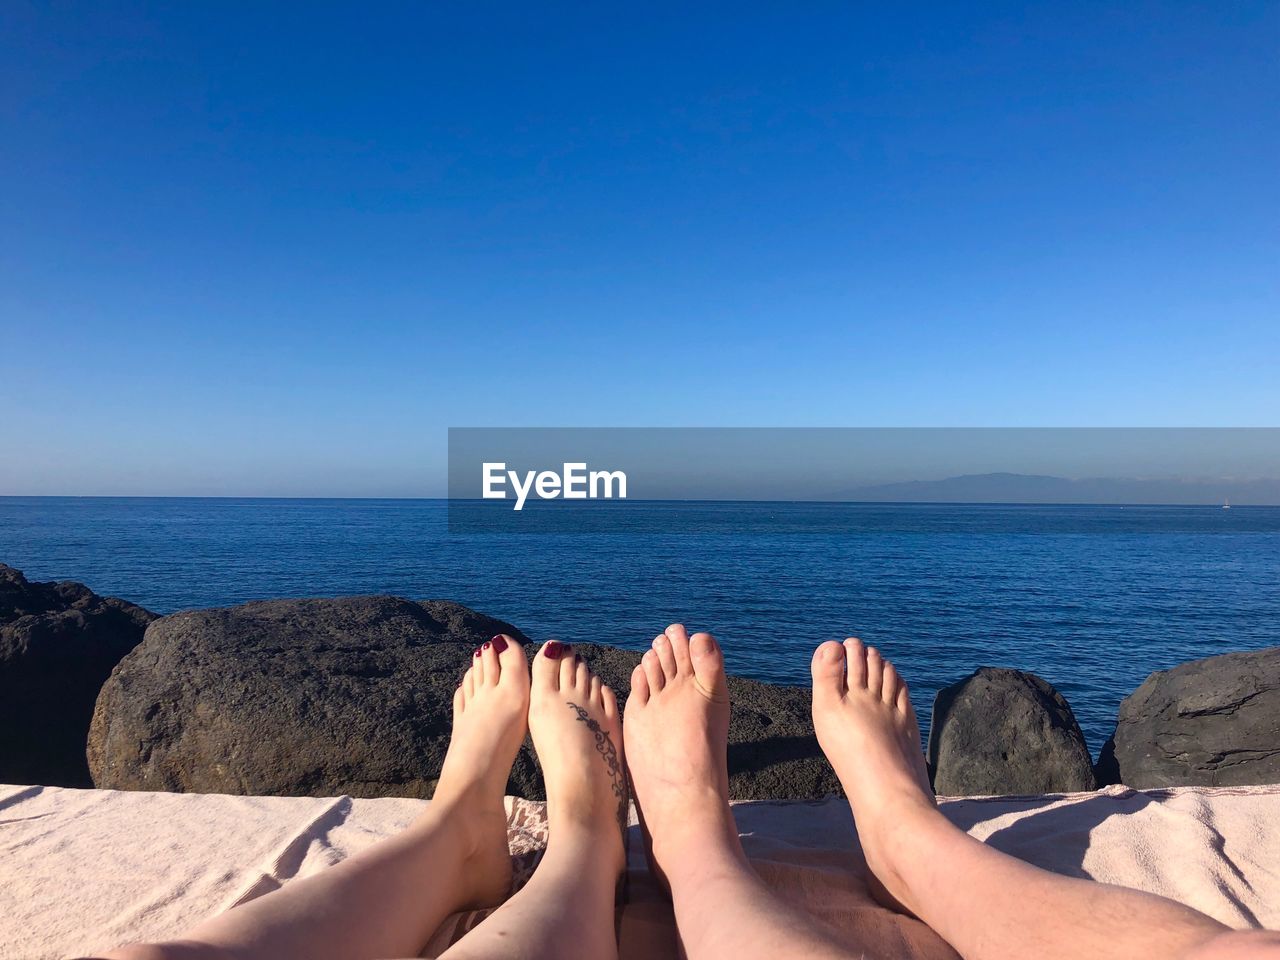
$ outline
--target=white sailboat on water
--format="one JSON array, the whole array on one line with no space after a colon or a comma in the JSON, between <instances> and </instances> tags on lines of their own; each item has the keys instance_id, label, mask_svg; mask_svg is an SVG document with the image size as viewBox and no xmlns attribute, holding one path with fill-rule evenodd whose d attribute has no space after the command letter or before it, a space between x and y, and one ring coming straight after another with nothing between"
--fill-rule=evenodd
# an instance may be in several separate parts
<instances>
[{"instance_id":1,"label":"white sailboat on water","mask_svg":"<svg viewBox=\"0 0 1280 960\"><path fill-rule=\"evenodd\" d=\"M1221 508L1225 510L1230 509L1229 498L1224 498L1224 503Z\"/></svg>"}]
</instances>

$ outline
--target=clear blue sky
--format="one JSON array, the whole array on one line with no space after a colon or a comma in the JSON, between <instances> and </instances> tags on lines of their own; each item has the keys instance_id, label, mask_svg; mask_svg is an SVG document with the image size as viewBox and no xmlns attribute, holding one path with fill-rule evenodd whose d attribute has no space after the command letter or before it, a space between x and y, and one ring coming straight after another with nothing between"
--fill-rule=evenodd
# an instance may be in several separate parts
<instances>
[{"instance_id":1,"label":"clear blue sky","mask_svg":"<svg viewBox=\"0 0 1280 960\"><path fill-rule=\"evenodd\" d=\"M448 425L1275 425L1280 422L1280 5L1275 3L1059 4L678 4L32 4L11 0L0 16L0 493L429 494L442 492Z\"/></svg>"}]
</instances>

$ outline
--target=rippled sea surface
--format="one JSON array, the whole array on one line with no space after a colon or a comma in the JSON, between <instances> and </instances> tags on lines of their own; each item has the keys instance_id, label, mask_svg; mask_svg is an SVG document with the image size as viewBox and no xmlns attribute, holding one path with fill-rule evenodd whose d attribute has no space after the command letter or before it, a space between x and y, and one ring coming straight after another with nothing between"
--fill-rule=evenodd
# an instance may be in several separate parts
<instances>
[{"instance_id":1,"label":"rippled sea surface","mask_svg":"<svg viewBox=\"0 0 1280 960\"><path fill-rule=\"evenodd\" d=\"M733 672L763 680L805 684L811 650L821 639L857 635L882 647L908 679L925 725L936 690L986 664L1031 670L1053 683L1071 703L1095 754L1111 731L1118 703L1151 672L1199 657L1280 643L1280 508L888 505L752 503L627 503L634 524L624 533L572 533L560 515L553 532L450 534L445 501L44 498L0 498L0 559L36 579L74 579L161 613L258 599L376 593L455 600L513 623L531 636L644 647L665 624L677 620L720 636ZM591 506L582 505L582 530L596 530Z\"/></svg>"}]
</instances>

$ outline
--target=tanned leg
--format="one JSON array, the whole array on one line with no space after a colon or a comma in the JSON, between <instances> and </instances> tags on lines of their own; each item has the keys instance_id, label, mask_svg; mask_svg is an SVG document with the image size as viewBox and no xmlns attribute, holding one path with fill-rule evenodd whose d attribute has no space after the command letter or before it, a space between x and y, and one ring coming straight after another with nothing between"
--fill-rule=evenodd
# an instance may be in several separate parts
<instances>
[{"instance_id":1,"label":"tanned leg","mask_svg":"<svg viewBox=\"0 0 1280 960\"><path fill-rule=\"evenodd\" d=\"M819 921L781 901L756 875L743 852L728 801L727 740L730 710L722 656L714 637L703 632L690 637L678 623L657 636L632 677L624 731L629 766L653 871L670 888L680 940L689 960L730 957L739 960L788 957L823 958L862 957L863 950L841 945Z\"/></svg>"},{"instance_id":2,"label":"tanned leg","mask_svg":"<svg viewBox=\"0 0 1280 960\"><path fill-rule=\"evenodd\" d=\"M627 809L627 793L618 705L614 695L566 645L550 640L534 659L529 728L543 769L547 792L548 848L530 880L518 893L443 955L450 960L557 960L571 958L606 960L617 957L615 934L615 893L625 864L624 837Z\"/></svg>"},{"instance_id":3,"label":"tanned leg","mask_svg":"<svg viewBox=\"0 0 1280 960\"><path fill-rule=\"evenodd\" d=\"M852 639L822 643L813 656L813 717L818 739L848 794L868 865L879 882L878 897L926 922L967 960L1102 960L1147 957L1227 960L1245 937L1254 952L1238 956L1264 956L1267 934L1231 933L1220 922L1165 898L1121 887L1056 875L999 852L956 828L938 810L927 778L917 723L904 681L878 651Z\"/></svg>"},{"instance_id":4,"label":"tanned leg","mask_svg":"<svg viewBox=\"0 0 1280 960\"><path fill-rule=\"evenodd\" d=\"M452 738L434 796L426 811L406 830L316 875L288 882L282 888L199 924L179 941L131 946L106 955L114 960L260 960L346 960L417 956L438 926L451 912L494 905L510 892L511 872L503 797L512 764L526 731L530 685L528 664L520 644L503 635L480 647L454 697Z\"/></svg>"}]
</instances>

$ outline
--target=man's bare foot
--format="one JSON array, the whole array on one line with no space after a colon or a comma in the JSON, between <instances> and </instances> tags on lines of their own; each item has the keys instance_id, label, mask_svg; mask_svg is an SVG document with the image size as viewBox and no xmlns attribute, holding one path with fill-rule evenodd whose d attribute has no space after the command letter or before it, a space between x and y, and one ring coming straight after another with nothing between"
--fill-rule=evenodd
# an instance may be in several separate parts
<instances>
[{"instance_id":1,"label":"man's bare foot","mask_svg":"<svg viewBox=\"0 0 1280 960\"><path fill-rule=\"evenodd\" d=\"M673 624L655 639L631 677L631 693L626 705L624 732L629 767L652 870L661 882L668 885L687 857L705 860L710 846L743 858L728 800L727 742L730 710L723 659L715 639L706 632L689 637L683 625Z\"/></svg>"},{"instance_id":2,"label":"man's bare foot","mask_svg":"<svg viewBox=\"0 0 1280 960\"><path fill-rule=\"evenodd\" d=\"M448 816L451 829L465 834L470 852L466 870L460 873L475 886L469 902L476 907L496 905L511 891L512 871L507 838L507 819L503 798L513 762L525 735L530 698L529 666L521 645L508 636L498 635L478 648L454 696L451 740L427 816Z\"/></svg>"},{"instance_id":3,"label":"man's bare foot","mask_svg":"<svg viewBox=\"0 0 1280 960\"><path fill-rule=\"evenodd\" d=\"M590 843L593 860L609 867L616 878L625 868L624 836L627 822L628 800L619 711L614 692L594 675L569 645L549 640L534 658L528 726L543 770L548 804L549 849L570 840Z\"/></svg>"},{"instance_id":4,"label":"man's bare foot","mask_svg":"<svg viewBox=\"0 0 1280 960\"><path fill-rule=\"evenodd\" d=\"M843 642L827 641L816 649L811 666L813 681L813 721L818 740L848 795L867 863L877 883L871 883L871 892L887 906L914 913L908 892L892 865L893 834L919 816L940 817L930 785L922 751L919 727L909 699L907 685L874 647L869 648L854 637Z\"/></svg>"}]
</instances>

